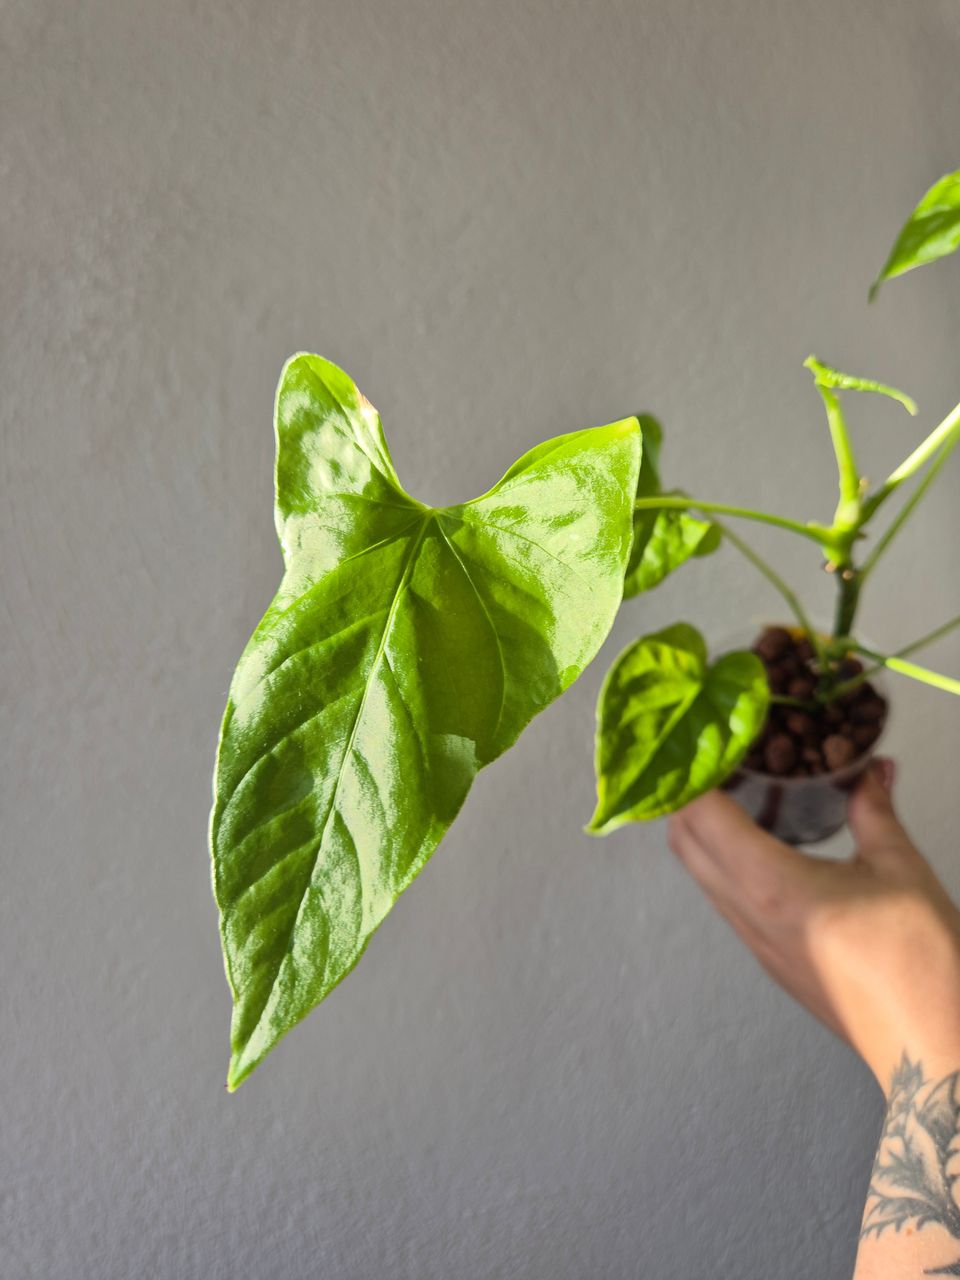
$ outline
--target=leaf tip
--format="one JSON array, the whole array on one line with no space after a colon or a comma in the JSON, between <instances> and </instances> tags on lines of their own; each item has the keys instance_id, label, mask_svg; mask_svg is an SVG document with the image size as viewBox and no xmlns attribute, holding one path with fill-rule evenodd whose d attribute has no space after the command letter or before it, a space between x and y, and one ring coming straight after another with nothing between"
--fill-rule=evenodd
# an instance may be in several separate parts
<instances>
[{"instance_id":1,"label":"leaf tip","mask_svg":"<svg viewBox=\"0 0 960 1280\"><path fill-rule=\"evenodd\" d=\"M257 1061L251 1062L246 1058L243 1050L233 1052L229 1063L226 1082L226 1089L229 1094L235 1093L246 1080L255 1068Z\"/></svg>"},{"instance_id":2,"label":"leaf tip","mask_svg":"<svg viewBox=\"0 0 960 1280\"><path fill-rule=\"evenodd\" d=\"M598 794L596 805L593 813L588 823L584 825L582 829L584 833L593 837L601 837L609 834L613 827L611 823L616 814L611 811L609 803L602 795Z\"/></svg>"}]
</instances>

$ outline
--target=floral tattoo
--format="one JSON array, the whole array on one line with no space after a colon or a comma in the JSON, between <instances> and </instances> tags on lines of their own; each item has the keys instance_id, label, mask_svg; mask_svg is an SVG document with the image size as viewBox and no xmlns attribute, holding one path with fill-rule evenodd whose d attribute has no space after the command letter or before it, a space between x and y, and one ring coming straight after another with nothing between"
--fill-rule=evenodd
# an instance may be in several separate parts
<instances>
[{"instance_id":1,"label":"floral tattoo","mask_svg":"<svg viewBox=\"0 0 960 1280\"><path fill-rule=\"evenodd\" d=\"M911 1062L905 1051L893 1075L885 1122L871 1177L861 1233L862 1240L874 1233L879 1237L888 1226L898 1231L913 1221L918 1229L931 1222L940 1225L960 1244L960 1070L952 1073L933 1086L925 1079L921 1062ZM925 1274L960 1276L960 1258L952 1264L926 1270Z\"/></svg>"}]
</instances>

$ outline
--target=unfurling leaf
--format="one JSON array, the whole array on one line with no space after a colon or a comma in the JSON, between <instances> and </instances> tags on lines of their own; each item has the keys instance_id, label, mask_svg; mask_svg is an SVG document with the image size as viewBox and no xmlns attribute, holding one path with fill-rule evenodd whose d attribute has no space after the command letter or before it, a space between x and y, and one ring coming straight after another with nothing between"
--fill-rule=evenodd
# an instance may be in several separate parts
<instances>
[{"instance_id":1,"label":"unfurling leaf","mask_svg":"<svg viewBox=\"0 0 960 1280\"><path fill-rule=\"evenodd\" d=\"M811 355L804 362L804 367L811 371L818 386L834 389L876 393L897 401L914 417L918 411L917 406L912 398L900 390L874 380L843 373L824 364L816 357Z\"/></svg>"},{"instance_id":2,"label":"unfurling leaf","mask_svg":"<svg viewBox=\"0 0 960 1280\"><path fill-rule=\"evenodd\" d=\"M649 819L670 813L722 782L739 763L763 725L770 695L763 666L755 653L731 652L709 666L704 641L694 627L681 623L636 641L621 654L605 678L597 710L596 763L598 802L587 831L603 835L630 821Z\"/></svg>"},{"instance_id":3,"label":"unfurling leaf","mask_svg":"<svg viewBox=\"0 0 960 1280\"><path fill-rule=\"evenodd\" d=\"M297 355L285 366L277 394L276 521L286 567L279 591L239 661L221 728L211 829L214 880L227 973L235 997L229 1087L236 1088L284 1035L354 967L375 929L433 852L462 804L477 771L508 748L531 719L575 680L603 643L617 611L631 542L632 504L639 468L640 436L636 419L557 437L523 456L486 495L465 504L434 510L412 499L399 484L376 412L342 370L315 355Z\"/></svg>"},{"instance_id":4,"label":"unfurling leaf","mask_svg":"<svg viewBox=\"0 0 960 1280\"><path fill-rule=\"evenodd\" d=\"M682 509L637 509L634 514L634 537L626 576L624 596L632 597L657 585L670 573L694 555L703 556L717 549L720 542L720 530L715 524L695 518ZM643 442L642 458L637 490L637 498L655 497L662 493L659 471L659 456L662 439L662 431L657 419L645 414L639 416Z\"/></svg>"},{"instance_id":5,"label":"unfurling leaf","mask_svg":"<svg viewBox=\"0 0 960 1280\"><path fill-rule=\"evenodd\" d=\"M944 176L929 189L912 213L900 233L886 263L870 289L870 300L874 299L884 281L950 254L960 248L960 170Z\"/></svg>"}]
</instances>

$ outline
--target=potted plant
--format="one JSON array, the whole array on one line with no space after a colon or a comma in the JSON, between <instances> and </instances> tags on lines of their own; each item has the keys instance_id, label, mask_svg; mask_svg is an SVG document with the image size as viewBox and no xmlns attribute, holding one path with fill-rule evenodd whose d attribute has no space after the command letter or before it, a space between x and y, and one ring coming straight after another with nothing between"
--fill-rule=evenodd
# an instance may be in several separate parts
<instances>
[{"instance_id":1,"label":"potted plant","mask_svg":"<svg viewBox=\"0 0 960 1280\"><path fill-rule=\"evenodd\" d=\"M751 649L725 653L710 664L700 635L685 622L636 640L615 663L605 681L598 711L598 805L588 830L604 834L625 822L666 814L713 786L729 784L771 825L797 819L784 789L813 791L815 812L862 767L886 717L886 698L872 683L881 667L960 693L960 682L908 662L913 651L960 623L956 617L898 654L886 656L856 638L859 595L877 560L917 505L960 436L960 405L875 491L865 489L842 414L841 393L851 390L891 395L913 411L912 401L893 389L807 361L825 406L838 466L840 498L831 523L808 522L663 491L659 474L660 428L647 415L561 436L534 447L480 498L445 508L428 507L409 495L398 479L376 411L342 370L317 356L297 355L284 368L276 398L276 524L285 563L280 588L238 662L221 727L210 829L214 884L227 974L234 998L228 1088L238 1087L284 1035L352 970L379 924L440 843L479 770L509 748L530 720L574 681L601 648L624 595L639 595L691 558L730 543L779 589L795 622L766 630ZM730 521L770 523L814 542L837 581L839 599L832 629L815 628L796 596ZM883 281L960 245L960 174L938 182L910 217L879 279ZM870 551L862 552L875 517L901 485L926 466L920 483Z\"/></svg>"}]
</instances>

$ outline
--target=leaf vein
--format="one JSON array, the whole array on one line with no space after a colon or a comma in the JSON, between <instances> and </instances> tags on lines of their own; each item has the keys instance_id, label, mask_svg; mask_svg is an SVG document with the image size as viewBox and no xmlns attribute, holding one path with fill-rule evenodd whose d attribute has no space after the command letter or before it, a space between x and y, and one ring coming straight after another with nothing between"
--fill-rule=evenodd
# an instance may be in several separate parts
<instances>
[{"instance_id":1,"label":"leaf vein","mask_svg":"<svg viewBox=\"0 0 960 1280\"><path fill-rule=\"evenodd\" d=\"M283 955L276 967L274 979L260 1008L257 1023L258 1028L275 989L281 970L289 958L307 897L319 860L320 852L325 843L332 815L338 808L339 794L346 763L353 751L356 738L374 676L382 659L397 610L410 577L417 553L422 543L429 521L425 520L405 559L402 571L387 616L378 647L365 682L351 730L341 758L329 805L322 824L310 872L307 889L302 896L299 908L287 938ZM355 842L347 829L360 877L362 883L360 860ZM321 985L327 980L325 967Z\"/></svg>"},{"instance_id":2,"label":"leaf vein","mask_svg":"<svg viewBox=\"0 0 960 1280\"><path fill-rule=\"evenodd\" d=\"M457 561L479 604L496 645L501 678L500 702L493 734L494 739L499 731L506 702L507 670L499 635L479 590L466 564L443 528L442 521L438 519L438 527L444 542Z\"/></svg>"}]
</instances>

